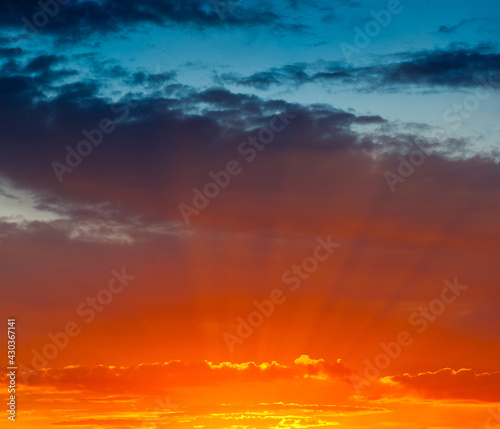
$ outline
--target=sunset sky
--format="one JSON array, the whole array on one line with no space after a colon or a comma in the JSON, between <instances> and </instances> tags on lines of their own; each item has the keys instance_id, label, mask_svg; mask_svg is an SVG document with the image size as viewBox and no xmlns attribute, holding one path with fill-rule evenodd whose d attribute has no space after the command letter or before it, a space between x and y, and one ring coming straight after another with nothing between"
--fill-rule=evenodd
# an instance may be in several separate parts
<instances>
[{"instance_id":1,"label":"sunset sky","mask_svg":"<svg viewBox=\"0 0 500 429\"><path fill-rule=\"evenodd\" d=\"M8 401L7 318L16 318L17 414L13 423L5 410L0 428L157 429L169 428L256 429L329 428L500 429L500 31L499 1L403 0L276 0L0 0L0 313L2 317L0 359L3 404Z\"/></svg>"}]
</instances>

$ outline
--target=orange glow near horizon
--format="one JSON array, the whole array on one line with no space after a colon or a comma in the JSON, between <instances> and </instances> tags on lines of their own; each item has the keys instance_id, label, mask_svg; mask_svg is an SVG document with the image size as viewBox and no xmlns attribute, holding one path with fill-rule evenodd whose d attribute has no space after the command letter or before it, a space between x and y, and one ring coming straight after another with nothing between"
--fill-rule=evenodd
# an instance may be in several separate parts
<instances>
[{"instance_id":1,"label":"orange glow near horizon","mask_svg":"<svg viewBox=\"0 0 500 429\"><path fill-rule=\"evenodd\" d=\"M255 236L185 237L179 253L144 248L140 259L135 252L120 254L120 264L96 275L81 270L77 281L84 292L59 296L62 311L56 309L41 326L27 327L42 309L19 314L19 332L26 332L26 340L20 345L20 406L27 410L18 421L22 428L50 427L113 428L180 428L249 429L398 427L444 429L480 427L498 410L500 372L496 371L496 360L477 353L477 349L494 353L495 344L469 334L467 329L453 329L472 309L481 292L458 277L439 278L433 270L422 270L405 286L404 279L420 265L418 258L411 263L391 251L395 239L375 228L346 237L346 233L334 238L328 234L271 238ZM94 309L86 299L111 294L100 292L111 284L116 291L110 303ZM353 247L348 240L372 241L387 251L381 254ZM398 245L410 252L427 244L404 239ZM51 344L66 343L54 358ZM402 261L383 266L390 254ZM64 333L68 322L72 323L73 338ZM375 284L369 273L378 269L379 280ZM103 254L87 255L89 265ZM175 282L182 282L184 289L174 287ZM427 307L427 318L419 311ZM372 289L378 284L377 296Z\"/></svg>"}]
</instances>

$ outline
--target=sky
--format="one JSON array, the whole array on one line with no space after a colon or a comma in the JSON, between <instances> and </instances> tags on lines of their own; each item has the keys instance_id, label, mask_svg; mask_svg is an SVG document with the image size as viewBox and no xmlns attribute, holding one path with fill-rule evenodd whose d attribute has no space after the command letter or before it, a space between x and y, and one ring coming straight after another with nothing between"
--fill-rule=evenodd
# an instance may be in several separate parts
<instances>
[{"instance_id":1,"label":"sky","mask_svg":"<svg viewBox=\"0 0 500 429\"><path fill-rule=\"evenodd\" d=\"M0 427L108 429L171 428L258 429L327 428L500 429L500 304L499 274L500 94L499 2L405 0L363 1L143 0L0 0L0 311L3 323L0 382L6 404L9 400L8 319L15 319L16 410L14 423L6 409Z\"/></svg>"}]
</instances>

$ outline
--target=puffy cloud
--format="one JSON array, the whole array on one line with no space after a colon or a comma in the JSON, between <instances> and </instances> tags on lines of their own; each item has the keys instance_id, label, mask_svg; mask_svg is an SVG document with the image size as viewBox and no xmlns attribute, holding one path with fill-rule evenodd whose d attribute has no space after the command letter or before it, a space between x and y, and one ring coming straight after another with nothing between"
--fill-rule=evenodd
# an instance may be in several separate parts
<instances>
[{"instance_id":1,"label":"puffy cloud","mask_svg":"<svg viewBox=\"0 0 500 429\"><path fill-rule=\"evenodd\" d=\"M253 362L239 363L223 362L219 364L214 364L210 362L186 363L179 361L175 361L126 367L107 366L101 365L93 367L71 366L63 368L48 368L37 371L24 369L21 380L26 382L26 386L35 388L39 387L60 390L95 392L105 393L110 392L133 392L162 391L181 386L206 386L230 383L269 382L275 380L315 377L322 380L346 380L352 371L339 360L333 364L322 359L314 360L304 355L294 361L294 365L285 365L274 362L258 364Z\"/></svg>"}]
</instances>

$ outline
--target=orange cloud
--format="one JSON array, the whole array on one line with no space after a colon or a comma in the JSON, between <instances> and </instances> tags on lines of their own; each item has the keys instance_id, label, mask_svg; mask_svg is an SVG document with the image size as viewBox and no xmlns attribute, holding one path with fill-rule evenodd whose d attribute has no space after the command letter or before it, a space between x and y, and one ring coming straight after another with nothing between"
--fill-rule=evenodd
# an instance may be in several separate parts
<instances>
[{"instance_id":1,"label":"orange cloud","mask_svg":"<svg viewBox=\"0 0 500 429\"><path fill-rule=\"evenodd\" d=\"M414 375L407 374L390 377L390 380L401 386L408 392L416 393L422 397L436 399L452 399L473 400L495 402L500 401L500 371L496 371L491 373L477 373L470 369L461 369L457 371L449 368L445 368L434 372L427 372Z\"/></svg>"},{"instance_id":2,"label":"orange cloud","mask_svg":"<svg viewBox=\"0 0 500 429\"><path fill-rule=\"evenodd\" d=\"M257 364L253 362L239 363L223 362L217 365L207 361L195 363L185 363L177 360L163 363L143 364L135 366L122 367L98 365L93 367L69 366L62 368L49 368L38 371L26 371L21 373L19 378L22 384L32 387L48 387L59 390L109 392L119 392L162 391L171 387L190 386L205 386L216 385L228 382L266 382L279 379L314 378L322 380L345 379L352 374L352 370L345 366L340 359L333 363L328 362L323 359L312 359L306 355L302 355L294 361L293 365L284 365L276 362Z\"/></svg>"}]
</instances>

